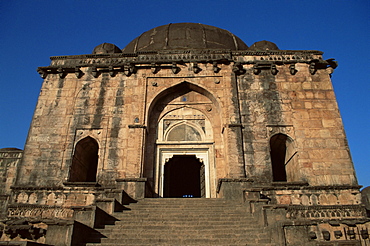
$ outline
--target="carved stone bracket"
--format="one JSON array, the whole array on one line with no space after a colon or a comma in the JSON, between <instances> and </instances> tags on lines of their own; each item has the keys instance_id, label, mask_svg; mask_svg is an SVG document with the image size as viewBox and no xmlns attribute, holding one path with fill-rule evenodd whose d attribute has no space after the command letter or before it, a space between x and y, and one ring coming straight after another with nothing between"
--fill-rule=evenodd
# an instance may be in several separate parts
<instances>
[{"instance_id":1,"label":"carved stone bracket","mask_svg":"<svg viewBox=\"0 0 370 246\"><path fill-rule=\"evenodd\" d=\"M75 67L75 75L77 78L81 78L82 77L84 73L81 71L79 67Z\"/></svg>"},{"instance_id":2,"label":"carved stone bracket","mask_svg":"<svg viewBox=\"0 0 370 246\"><path fill-rule=\"evenodd\" d=\"M289 70L291 75L295 75L298 71L297 69L296 71L295 64L293 64L289 66Z\"/></svg>"},{"instance_id":3,"label":"carved stone bracket","mask_svg":"<svg viewBox=\"0 0 370 246\"><path fill-rule=\"evenodd\" d=\"M332 58L330 59L324 60L314 59L310 61L309 66L309 72L313 75L315 74L318 69L325 69L330 68L335 69L338 65L337 61L336 61Z\"/></svg>"},{"instance_id":4,"label":"carved stone bracket","mask_svg":"<svg viewBox=\"0 0 370 246\"><path fill-rule=\"evenodd\" d=\"M245 73L246 71L243 67L241 63L240 62L236 62L233 67L232 70L236 75L240 75Z\"/></svg>"},{"instance_id":5,"label":"carved stone bracket","mask_svg":"<svg viewBox=\"0 0 370 246\"><path fill-rule=\"evenodd\" d=\"M151 66L151 70L153 74L159 73L158 72L160 69L159 65L155 63L152 63Z\"/></svg>"},{"instance_id":6,"label":"carved stone bracket","mask_svg":"<svg viewBox=\"0 0 370 246\"><path fill-rule=\"evenodd\" d=\"M181 69L177 66L176 62L173 62L171 68L171 69L174 74L178 74L176 73L180 72Z\"/></svg>"},{"instance_id":7,"label":"carved stone bracket","mask_svg":"<svg viewBox=\"0 0 370 246\"><path fill-rule=\"evenodd\" d=\"M60 78L64 78L66 75L66 74L63 68L59 68L57 69L57 73L58 73Z\"/></svg>"},{"instance_id":8,"label":"carved stone bracket","mask_svg":"<svg viewBox=\"0 0 370 246\"><path fill-rule=\"evenodd\" d=\"M214 73L217 73L222 69L217 66L217 62L213 62L213 69Z\"/></svg>"},{"instance_id":9,"label":"carved stone bracket","mask_svg":"<svg viewBox=\"0 0 370 246\"><path fill-rule=\"evenodd\" d=\"M201 71L203 70L199 67L197 62L194 62L193 65L192 69L195 74L196 72L196 74L200 72Z\"/></svg>"},{"instance_id":10,"label":"carved stone bracket","mask_svg":"<svg viewBox=\"0 0 370 246\"><path fill-rule=\"evenodd\" d=\"M115 71L113 66L109 66L109 75L112 77L116 76L115 75Z\"/></svg>"},{"instance_id":11,"label":"carved stone bracket","mask_svg":"<svg viewBox=\"0 0 370 246\"><path fill-rule=\"evenodd\" d=\"M48 74L47 70L40 68L38 68L37 71L40 75L41 78L45 79L46 78Z\"/></svg>"},{"instance_id":12,"label":"carved stone bracket","mask_svg":"<svg viewBox=\"0 0 370 246\"><path fill-rule=\"evenodd\" d=\"M136 68L133 64L129 63L127 65L126 63L123 67L123 71L126 76L130 76L132 74L136 72Z\"/></svg>"},{"instance_id":13,"label":"carved stone bracket","mask_svg":"<svg viewBox=\"0 0 370 246\"><path fill-rule=\"evenodd\" d=\"M97 78L99 75L99 73L96 67L92 67L92 69L91 73L93 76L93 77Z\"/></svg>"},{"instance_id":14,"label":"carved stone bracket","mask_svg":"<svg viewBox=\"0 0 370 246\"><path fill-rule=\"evenodd\" d=\"M276 75L278 72L278 70L275 63L271 62L267 63L258 63L253 66L253 73L256 75L261 74L259 73L263 70L270 70L270 71L272 75Z\"/></svg>"}]
</instances>

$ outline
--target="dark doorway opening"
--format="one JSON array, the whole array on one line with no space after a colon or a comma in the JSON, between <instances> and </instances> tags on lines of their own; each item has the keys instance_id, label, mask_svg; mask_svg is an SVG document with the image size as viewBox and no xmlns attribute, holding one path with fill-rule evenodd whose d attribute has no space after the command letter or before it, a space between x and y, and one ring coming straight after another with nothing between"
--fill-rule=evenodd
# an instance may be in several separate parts
<instances>
[{"instance_id":1,"label":"dark doorway opening","mask_svg":"<svg viewBox=\"0 0 370 246\"><path fill-rule=\"evenodd\" d=\"M286 163L287 140L288 138L286 135L282 134L275 134L270 140L270 152L272 165L273 181L287 181L287 176L285 167Z\"/></svg>"},{"instance_id":2,"label":"dark doorway opening","mask_svg":"<svg viewBox=\"0 0 370 246\"><path fill-rule=\"evenodd\" d=\"M86 137L78 142L75 149L70 170L70 174L69 181L72 182L96 182L96 178L98 161L98 152L99 148L98 143L94 139L90 137Z\"/></svg>"},{"instance_id":3,"label":"dark doorway opening","mask_svg":"<svg viewBox=\"0 0 370 246\"><path fill-rule=\"evenodd\" d=\"M175 197L179 198L188 197L205 197L204 165L197 159L195 155L175 155L165 164L164 171L164 197Z\"/></svg>"}]
</instances>

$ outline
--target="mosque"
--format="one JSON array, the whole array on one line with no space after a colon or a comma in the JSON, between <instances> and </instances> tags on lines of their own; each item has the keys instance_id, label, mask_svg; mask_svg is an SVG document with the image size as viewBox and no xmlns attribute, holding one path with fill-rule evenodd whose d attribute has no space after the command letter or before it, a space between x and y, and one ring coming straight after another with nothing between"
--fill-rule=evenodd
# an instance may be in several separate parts
<instances>
[{"instance_id":1,"label":"mosque","mask_svg":"<svg viewBox=\"0 0 370 246\"><path fill-rule=\"evenodd\" d=\"M268 245L273 246L288 245L370 245L369 233L370 227L370 190L366 188L361 196L331 80L331 76L338 63L333 59L323 59L323 52L314 50L280 50L276 44L268 41L259 41L249 46L229 31L208 25L191 23L175 23L157 27L145 32L121 49L114 44L104 43L94 47L92 54L51 57L51 65L37 68L38 73L44 79L24 150L5 148L0 150L0 172L3 176L0 196L2 233L0 245L97 245Z\"/></svg>"}]
</instances>

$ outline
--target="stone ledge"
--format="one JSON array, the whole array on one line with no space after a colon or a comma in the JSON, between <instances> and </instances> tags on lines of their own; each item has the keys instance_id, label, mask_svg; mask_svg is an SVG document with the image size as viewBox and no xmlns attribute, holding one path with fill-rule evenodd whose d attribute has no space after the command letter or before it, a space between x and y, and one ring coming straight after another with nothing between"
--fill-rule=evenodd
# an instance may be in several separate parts
<instances>
[{"instance_id":1,"label":"stone ledge","mask_svg":"<svg viewBox=\"0 0 370 246\"><path fill-rule=\"evenodd\" d=\"M278 182L273 182L272 181L271 186L276 187L280 187L278 188L285 187L296 187L296 186L300 187L305 186L309 186L309 183L304 181L298 181L286 182L282 182L276 181Z\"/></svg>"},{"instance_id":2,"label":"stone ledge","mask_svg":"<svg viewBox=\"0 0 370 246\"><path fill-rule=\"evenodd\" d=\"M61 186L49 186L39 187L33 186L35 187L29 186L11 186L10 188L13 190L61 190L65 189Z\"/></svg>"},{"instance_id":3,"label":"stone ledge","mask_svg":"<svg viewBox=\"0 0 370 246\"><path fill-rule=\"evenodd\" d=\"M119 178L121 179L116 179L116 182L146 182L147 180L147 178Z\"/></svg>"},{"instance_id":4,"label":"stone ledge","mask_svg":"<svg viewBox=\"0 0 370 246\"><path fill-rule=\"evenodd\" d=\"M63 185L67 186L82 187L101 187L101 185L96 182L63 182Z\"/></svg>"},{"instance_id":5,"label":"stone ledge","mask_svg":"<svg viewBox=\"0 0 370 246\"><path fill-rule=\"evenodd\" d=\"M146 129L146 126L144 125L128 125L128 128L141 128Z\"/></svg>"},{"instance_id":6,"label":"stone ledge","mask_svg":"<svg viewBox=\"0 0 370 246\"><path fill-rule=\"evenodd\" d=\"M75 211L92 211L96 210L96 207L94 206L73 206L69 207L69 208Z\"/></svg>"},{"instance_id":7,"label":"stone ledge","mask_svg":"<svg viewBox=\"0 0 370 246\"><path fill-rule=\"evenodd\" d=\"M218 181L216 192L219 193L221 188L222 183L253 183L254 181L253 179L247 178L220 178Z\"/></svg>"},{"instance_id":8,"label":"stone ledge","mask_svg":"<svg viewBox=\"0 0 370 246\"><path fill-rule=\"evenodd\" d=\"M249 191L258 191L279 190L328 190L344 190L353 189L358 190L363 186L343 185L322 186L310 186L309 183L305 182L279 182L277 183L272 183L268 185L264 185L256 186L250 189Z\"/></svg>"}]
</instances>

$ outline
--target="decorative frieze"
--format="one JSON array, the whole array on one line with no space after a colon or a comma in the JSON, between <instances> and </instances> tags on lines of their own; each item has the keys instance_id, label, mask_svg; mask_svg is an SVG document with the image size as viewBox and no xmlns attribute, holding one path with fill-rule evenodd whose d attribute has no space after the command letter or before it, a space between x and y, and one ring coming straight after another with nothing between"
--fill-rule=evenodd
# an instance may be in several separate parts
<instances>
[{"instance_id":1,"label":"decorative frieze","mask_svg":"<svg viewBox=\"0 0 370 246\"><path fill-rule=\"evenodd\" d=\"M88 206L94 204L97 195L102 192L94 191L94 187L90 187L90 191L85 190L89 187L80 187L81 190L75 189L77 190L28 190L30 191L20 190L18 191L14 190L14 193L12 203L21 205L24 204L39 205L56 206L60 206L62 205L66 207L79 206Z\"/></svg>"},{"instance_id":2,"label":"decorative frieze","mask_svg":"<svg viewBox=\"0 0 370 246\"><path fill-rule=\"evenodd\" d=\"M366 216L366 212L362 206L351 205L329 206L292 206L292 205L287 208L286 217L288 219L308 219L312 220L325 219L344 219L361 218Z\"/></svg>"},{"instance_id":3,"label":"decorative frieze","mask_svg":"<svg viewBox=\"0 0 370 246\"><path fill-rule=\"evenodd\" d=\"M48 218L52 219L56 218L65 219L73 218L73 210L68 208L57 207L49 206L36 206L29 205L25 206L9 206L8 209L8 217L13 217L34 218L44 218L42 219Z\"/></svg>"}]
</instances>

